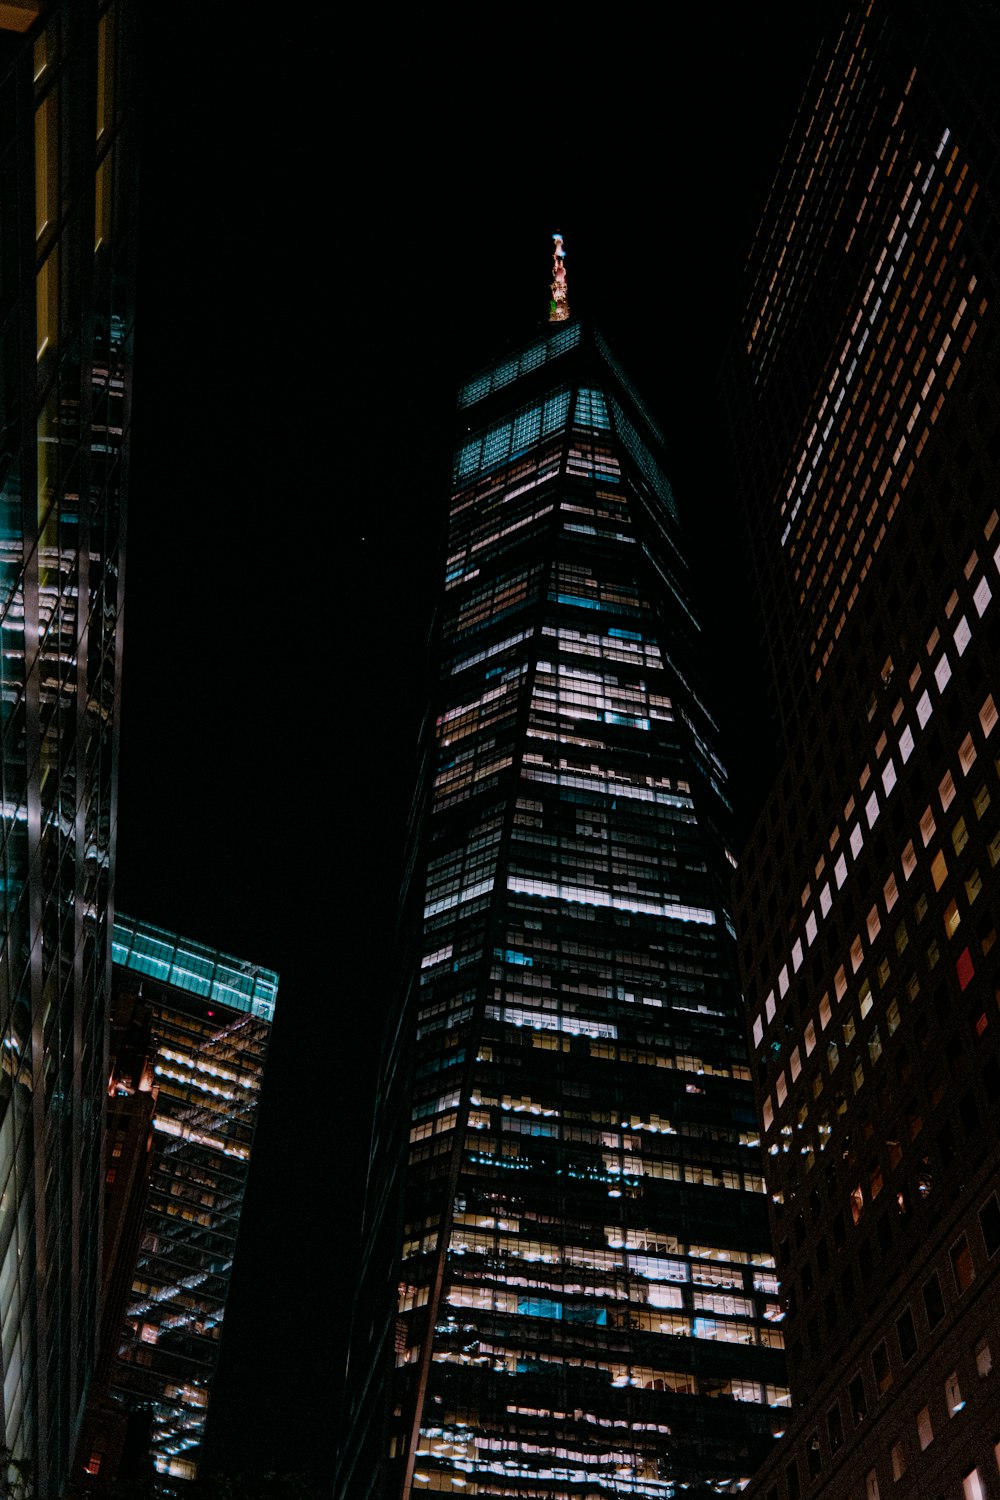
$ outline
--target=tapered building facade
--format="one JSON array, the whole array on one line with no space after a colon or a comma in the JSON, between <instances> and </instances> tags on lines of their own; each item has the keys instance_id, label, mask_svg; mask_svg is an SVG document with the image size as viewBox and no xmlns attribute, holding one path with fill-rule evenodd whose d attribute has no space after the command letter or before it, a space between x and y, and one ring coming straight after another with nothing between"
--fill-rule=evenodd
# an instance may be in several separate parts
<instances>
[{"instance_id":1,"label":"tapered building facade","mask_svg":"<svg viewBox=\"0 0 1000 1500\"><path fill-rule=\"evenodd\" d=\"M0 1338L2 1349L0 1440L18 1460L33 1462L40 1494L59 1494L66 1478L95 1352L99 1274L106 1005L110 980L122 612L124 487L128 445L134 239L134 133L132 129L130 7L121 0L108 3L0 4L0 752L3 907L0 922Z\"/></svg>"},{"instance_id":2,"label":"tapered building facade","mask_svg":"<svg viewBox=\"0 0 1000 1500\"><path fill-rule=\"evenodd\" d=\"M403 979L383 1058L365 1226L364 1277L347 1378L351 1416L337 1494L409 1497L430 1491L517 1497L734 1493L768 1450L775 1411L786 1401L780 1320L746 1054L729 897L726 779L702 682L678 518L656 426L600 333L567 316L564 279L557 274L550 327L461 388L442 595L434 637L437 683L426 725L402 921Z\"/></svg>"},{"instance_id":3,"label":"tapered building facade","mask_svg":"<svg viewBox=\"0 0 1000 1500\"><path fill-rule=\"evenodd\" d=\"M1000 1355L1000 948L1000 797L997 720L1000 697L1000 386L998 382L998 22L988 7L874 3L851 6L819 57L749 258L747 309L732 362L730 396L783 767L739 868L737 914L796 1417L753 1490L769 1499L918 1497L976 1500L1000 1494L1000 1401L993 1361Z\"/></svg>"}]
</instances>

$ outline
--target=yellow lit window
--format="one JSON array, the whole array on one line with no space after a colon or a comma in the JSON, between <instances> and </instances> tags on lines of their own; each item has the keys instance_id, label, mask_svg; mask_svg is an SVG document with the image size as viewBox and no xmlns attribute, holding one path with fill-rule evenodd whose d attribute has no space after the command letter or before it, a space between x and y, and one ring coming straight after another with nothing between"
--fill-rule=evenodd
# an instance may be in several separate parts
<instances>
[{"instance_id":1,"label":"yellow lit window","mask_svg":"<svg viewBox=\"0 0 1000 1500\"><path fill-rule=\"evenodd\" d=\"M936 890L940 890L944 883L947 877L947 866L943 850L940 850L934 858L931 865L931 875Z\"/></svg>"},{"instance_id":2,"label":"yellow lit window","mask_svg":"<svg viewBox=\"0 0 1000 1500\"><path fill-rule=\"evenodd\" d=\"M944 914L944 923L946 932L949 937L953 935L960 923L961 918L955 900L949 902Z\"/></svg>"}]
</instances>

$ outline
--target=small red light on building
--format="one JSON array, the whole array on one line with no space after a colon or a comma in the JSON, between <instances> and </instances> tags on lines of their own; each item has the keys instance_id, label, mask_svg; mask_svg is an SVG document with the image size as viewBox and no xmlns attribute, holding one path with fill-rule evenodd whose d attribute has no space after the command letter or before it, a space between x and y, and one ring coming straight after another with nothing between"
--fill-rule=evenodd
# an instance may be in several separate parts
<instances>
[{"instance_id":1,"label":"small red light on building","mask_svg":"<svg viewBox=\"0 0 1000 1500\"><path fill-rule=\"evenodd\" d=\"M956 960L956 970L961 988L963 992L973 977L974 969L969 948L967 946Z\"/></svg>"}]
</instances>

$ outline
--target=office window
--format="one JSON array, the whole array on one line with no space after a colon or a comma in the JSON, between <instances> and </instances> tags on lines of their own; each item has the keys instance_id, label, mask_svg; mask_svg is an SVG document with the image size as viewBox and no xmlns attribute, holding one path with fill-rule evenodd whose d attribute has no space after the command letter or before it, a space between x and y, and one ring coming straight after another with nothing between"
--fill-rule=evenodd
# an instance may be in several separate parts
<instances>
[{"instance_id":1,"label":"office window","mask_svg":"<svg viewBox=\"0 0 1000 1500\"><path fill-rule=\"evenodd\" d=\"M892 1446L891 1451L891 1467L893 1480L898 1481L906 1471L906 1464L905 1451L902 1438L898 1438Z\"/></svg>"},{"instance_id":2,"label":"office window","mask_svg":"<svg viewBox=\"0 0 1000 1500\"><path fill-rule=\"evenodd\" d=\"M907 1363L917 1351L917 1340L911 1311L908 1306L896 1321L896 1328L902 1363Z\"/></svg>"},{"instance_id":3,"label":"office window","mask_svg":"<svg viewBox=\"0 0 1000 1500\"><path fill-rule=\"evenodd\" d=\"M964 1408L965 1403L962 1397L957 1372L953 1371L945 1379L945 1396L946 1406L949 1416L953 1417Z\"/></svg>"},{"instance_id":4,"label":"office window","mask_svg":"<svg viewBox=\"0 0 1000 1500\"><path fill-rule=\"evenodd\" d=\"M950 1252L952 1268L957 1289L960 1294L965 1292L975 1279L975 1272L967 1237L963 1234L953 1245Z\"/></svg>"},{"instance_id":5,"label":"office window","mask_svg":"<svg viewBox=\"0 0 1000 1500\"><path fill-rule=\"evenodd\" d=\"M848 1389L849 1403L855 1428L860 1425L867 1416L867 1403L864 1388L863 1378L860 1373L850 1382Z\"/></svg>"},{"instance_id":6,"label":"office window","mask_svg":"<svg viewBox=\"0 0 1000 1500\"><path fill-rule=\"evenodd\" d=\"M981 1477L977 1468L972 1468L963 1477L963 1500L986 1500L986 1492Z\"/></svg>"},{"instance_id":7,"label":"office window","mask_svg":"<svg viewBox=\"0 0 1000 1500\"><path fill-rule=\"evenodd\" d=\"M866 1477L866 1500L880 1500L880 1494L878 1480L876 1471L873 1468Z\"/></svg>"},{"instance_id":8,"label":"office window","mask_svg":"<svg viewBox=\"0 0 1000 1500\"><path fill-rule=\"evenodd\" d=\"M938 1276L935 1271L931 1277L923 1286L922 1293L929 1329L933 1330L942 1320L945 1309Z\"/></svg>"},{"instance_id":9,"label":"office window","mask_svg":"<svg viewBox=\"0 0 1000 1500\"><path fill-rule=\"evenodd\" d=\"M916 1419L917 1432L921 1451L925 1451L933 1441L934 1434L928 1406L924 1406L917 1414Z\"/></svg>"},{"instance_id":10,"label":"office window","mask_svg":"<svg viewBox=\"0 0 1000 1500\"><path fill-rule=\"evenodd\" d=\"M874 1349L871 1356L876 1388L880 1395L885 1393L892 1384L892 1376L886 1343L883 1339Z\"/></svg>"},{"instance_id":11,"label":"office window","mask_svg":"<svg viewBox=\"0 0 1000 1500\"><path fill-rule=\"evenodd\" d=\"M992 1357L990 1345L988 1339L984 1336L978 1342L975 1349L976 1369L980 1379L986 1379L992 1372Z\"/></svg>"},{"instance_id":12,"label":"office window","mask_svg":"<svg viewBox=\"0 0 1000 1500\"><path fill-rule=\"evenodd\" d=\"M806 1448L807 1463L810 1477L814 1478L818 1476L822 1468L822 1458L818 1432L814 1432L807 1441Z\"/></svg>"},{"instance_id":13,"label":"office window","mask_svg":"<svg viewBox=\"0 0 1000 1500\"><path fill-rule=\"evenodd\" d=\"M838 1402L828 1410L826 1419L831 1451L835 1454L843 1444L844 1438L841 1410Z\"/></svg>"},{"instance_id":14,"label":"office window","mask_svg":"<svg viewBox=\"0 0 1000 1500\"><path fill-rule=\"evenodd\" d=\"M1000 1204L994 1192L979 1211L979 1218L987 1257L991 1257L1000 1251Z\"/></svg>"},{"instance_id":15,"label":"office window","mask_svg":"<svg viewBox=\"0 0 1000 1500\"><path fill-rule=\"evenodd\" d=\"M786 1467L786 1489L788 1500L799 1500L801 1489L799 1473L797 1462L794 1458Z\"/></svg>"}]
</instances>

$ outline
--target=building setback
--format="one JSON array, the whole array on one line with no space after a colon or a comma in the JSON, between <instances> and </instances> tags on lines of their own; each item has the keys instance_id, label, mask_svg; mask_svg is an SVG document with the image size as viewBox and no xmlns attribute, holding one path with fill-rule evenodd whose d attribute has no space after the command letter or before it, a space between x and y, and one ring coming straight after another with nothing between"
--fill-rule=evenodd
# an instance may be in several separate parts
<instances>
[{"instance_id":1,"label":"building setback","mask_svg":"<svg viewBox=\"0 0 1000 1500\"><path fill-rule=\"evenodd\" d=\"M382 1063L364 1234L364 1273L347 1377L351 1411L337 1494L408 1497L439 1490L549 1500L599 1492L651 1497L733 1492L770 1447L774 1409L788 1400L729 903L728 807L714 721L704 699L678 519L656 426L600 333L567 315L564 279L556 275L550 327L461 387L442 597L433 639L437 682L425 729L402 922L403 980Z\"/></svg>"},{"instance_id":2,"label":"building setback","mask_svg":"<svg viewBox=\"0 0 1000 1500\"><path fill-rule=\"evenodd\" d=\"M767 1500L1000 1495L1000 1404L994 1361L1000 1354L1000 1026L998 969L1000 538L1000 390L997 383L998 20L984 6L854 5L819 57L749 257L747 306L731 365L730 395L783 767L740 864L736 900L751 1041L796 1408L787 1436L751 1489Z\"/></svg>"},{"instance_id":3,"label":"building setback","mask_svg":"<svg viewBox=\"0 0 1000 1500\"><path fill-rule=\"evenodd\" d=\"M103 1165L101 1131L116 818L125 474L127 462L134 275L134 144L129 3L0 5L0 855L4 897L0 936L0 1439L19 1464L32 1464L39 1494L59 1495L66 1479L96 1345Z\"/></svg>"}]
</instances>

